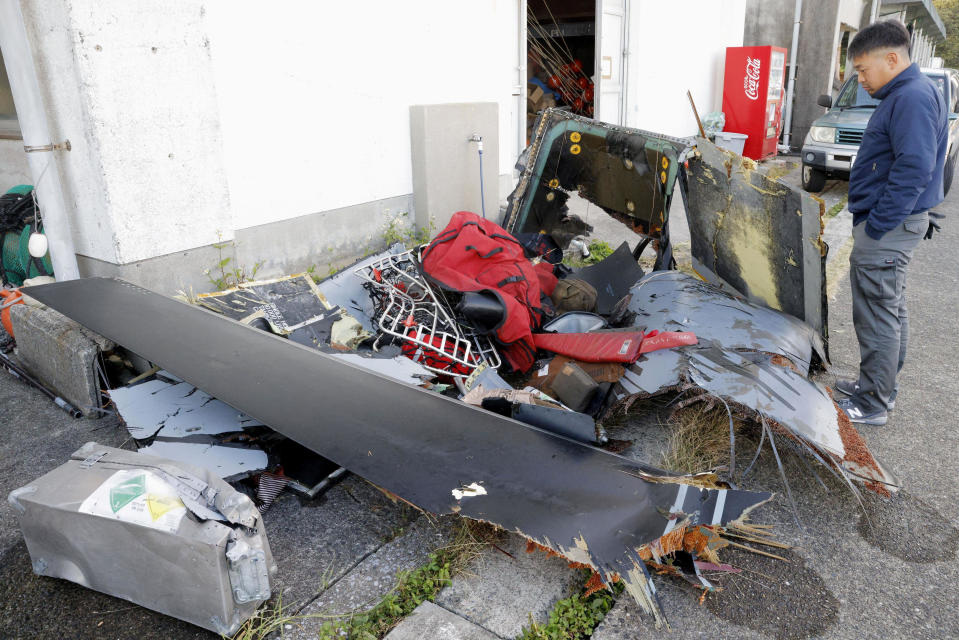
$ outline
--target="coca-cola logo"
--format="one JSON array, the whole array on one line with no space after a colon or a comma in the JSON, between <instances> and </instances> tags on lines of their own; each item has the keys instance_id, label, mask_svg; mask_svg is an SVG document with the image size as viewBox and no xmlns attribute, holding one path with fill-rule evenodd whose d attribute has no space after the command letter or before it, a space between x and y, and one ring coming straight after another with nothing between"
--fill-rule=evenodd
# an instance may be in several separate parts
<instances>
[{"instance_id":1,"label":"coca-cola logo","mask_svg":"<svg viewBox=\"0 0 959 640\"><path fill-rule=\"evenodd\" d=\"M760 60L747 57L744 80L744 90L747 97L752 100L757 100L759 95L760 65Z\"/></svg>"}]
</instances>

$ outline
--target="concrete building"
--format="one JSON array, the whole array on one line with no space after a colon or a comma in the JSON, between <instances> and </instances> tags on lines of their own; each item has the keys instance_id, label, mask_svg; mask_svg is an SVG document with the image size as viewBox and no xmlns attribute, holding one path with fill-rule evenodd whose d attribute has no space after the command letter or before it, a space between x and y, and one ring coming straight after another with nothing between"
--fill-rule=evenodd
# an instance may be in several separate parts
<instances>
[{"instance_id":1,"label":"concrete building","mask_svg":"<svg viewBox=\"0 0 959 640\"><path fill-rule=\"evenodd\" d=\"M68 2L0 1L20 12L30 48L26 56L6 65L31 65L36 74L52 145L69 140L72 149L44 153L44 170L58 175L80 274L118 276L163 292L211 288L204 271L230 256L232 265L263 264L257 276L266 277L317 266L318 272L343 265L379 243L385 225L434 219L439 226L457 209L481 210L477 146L466 139L476 133L484 138L485 207L494 214L515 183L513 164L526 143L527 0L423 0L412 5L381 0L352 3L292 2L268 10L254 1L186 0L161 5L140 0L72 0ZM685 93L691 88L702 112L720 109L724 48L742 45L747 0L586 0L585 20L594 20L599 118L674 135L691 135L697 130ZM28 168L12 107L28 103L0 77L0 189L46 179ZM558 14L575 0L550 0ZM683 40L688 33L697 33L696 47ZM417 105L445 105L444 109L417 109Z\"/></svg>"},{"instance_id":2,"label":"concrete building","mask_svg":"<svg viewBox=\"0 0 959 640\"><path fill-rule=\"evenodd\" d=\"M922 66L932 66L936 43L945 39L945 28L930 0L895 1L883 0L807 0L802 6L797 55L791 134L791 148L799 149L812 122L825 112L816 102L820 94L835 94L847 75L846 49L850 40L864 26L869 24L875 11L880 19L898 19L906 25L913 37L912 58ZM747 0L744 45L771 45L791 48L796 0Z\"/></svg>"}]
</instances>

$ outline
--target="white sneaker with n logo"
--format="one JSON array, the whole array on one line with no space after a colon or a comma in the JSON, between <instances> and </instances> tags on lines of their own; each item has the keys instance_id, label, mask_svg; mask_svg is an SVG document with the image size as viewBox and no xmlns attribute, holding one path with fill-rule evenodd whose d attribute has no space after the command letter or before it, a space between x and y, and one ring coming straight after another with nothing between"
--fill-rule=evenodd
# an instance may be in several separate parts
<instances>
[{"instance_id":1,"label":"white sneaker with n logo","mask_svg":"<svg viewBox=\"0 0 959 640\"><path fill-rule=\"evenodd\" d=\"M888 413L883 410L867 413L856 402L849 398L837 402L838 406L843 410L852 423L880 426L885 425L888 419Z\"/></svg>"}]
</instances>

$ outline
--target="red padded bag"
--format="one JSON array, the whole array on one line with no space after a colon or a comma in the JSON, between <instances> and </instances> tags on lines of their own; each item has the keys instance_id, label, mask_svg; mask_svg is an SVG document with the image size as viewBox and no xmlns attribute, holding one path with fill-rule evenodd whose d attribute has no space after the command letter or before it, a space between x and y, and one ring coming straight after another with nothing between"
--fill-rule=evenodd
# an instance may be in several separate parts
<instances>
[{"instance_id":1,"label":"red padded bag","mask_svg":"<svg viewBox=\"0 0 959 640\"><path fill-rule=\"evenodd\" d=\"M506 311L503 321L492 331L507 361L515 371L528 371L536 359L532 334L552 312L552 304L549 297L557 282L550 264L544 262L536 264L527 259L523 247L518 240L498 225L473 213L463 211L455 214L445 229L436 236L421 254L421 262L424 273L445 288L460 292L490 292L502 302Z\"/></svg>"}]
</instances>

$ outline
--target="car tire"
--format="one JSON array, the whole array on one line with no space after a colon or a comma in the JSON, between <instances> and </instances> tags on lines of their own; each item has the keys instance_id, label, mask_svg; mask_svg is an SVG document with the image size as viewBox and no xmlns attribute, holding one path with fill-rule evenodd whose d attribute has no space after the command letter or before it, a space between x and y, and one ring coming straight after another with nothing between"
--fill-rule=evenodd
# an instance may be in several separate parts
<instances>
[{"instance_id":1,"label":"car tire","mask_svg":"<svg viewBox=\"0 0 959 640\"><path fill-rule=\"evenodd\" d=\"M826 180L826 173L819 169L803 164L802 169L802 186L805 191L817 193L824 189Z\"/></svg>"},{"instance_id":2,"label":"car tire","mask_svg":"<svg viewBox=\"0 0 959 640\"><path fill-rule=\"evenodd\" d=\"M947 156L943 172L943 189L944 195L948 194L950 189L954 174L955 164L955 155L951 156Z\"/></svg>"}]
</instances>

